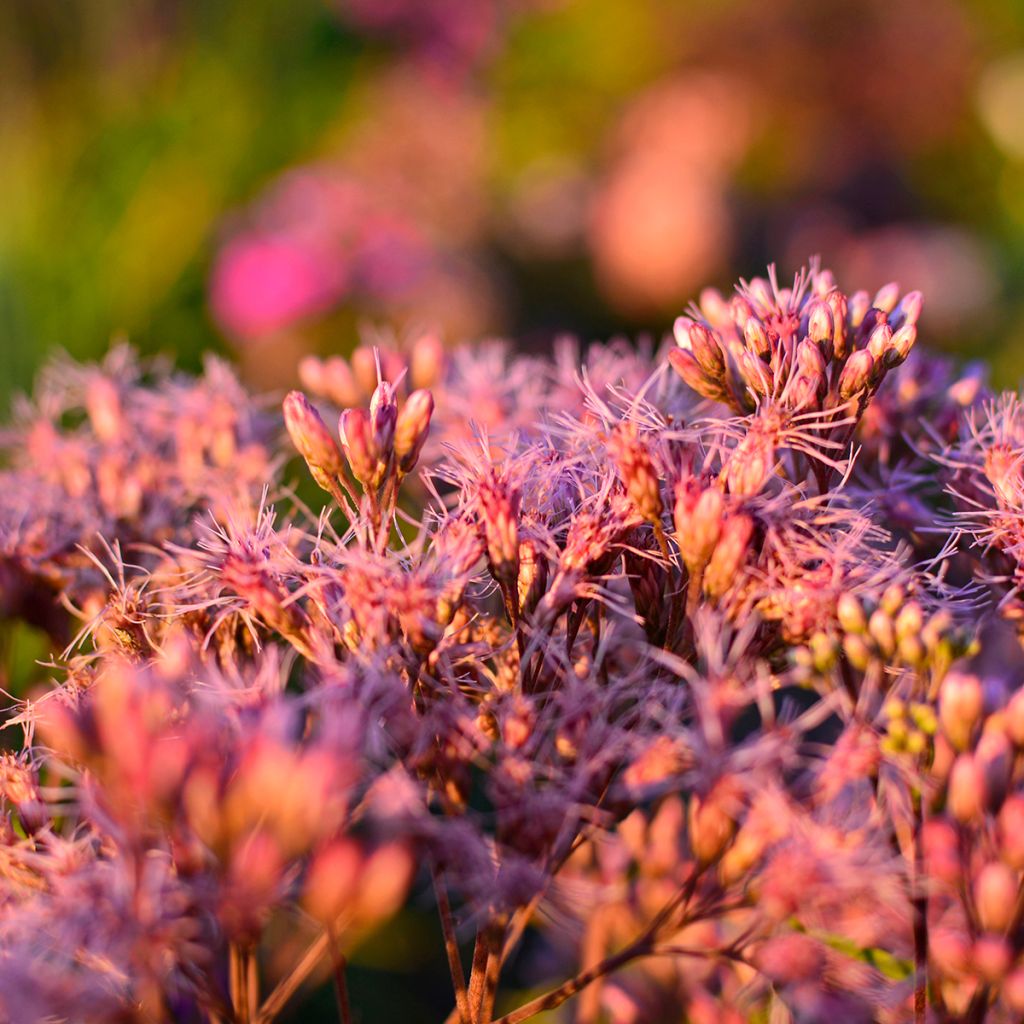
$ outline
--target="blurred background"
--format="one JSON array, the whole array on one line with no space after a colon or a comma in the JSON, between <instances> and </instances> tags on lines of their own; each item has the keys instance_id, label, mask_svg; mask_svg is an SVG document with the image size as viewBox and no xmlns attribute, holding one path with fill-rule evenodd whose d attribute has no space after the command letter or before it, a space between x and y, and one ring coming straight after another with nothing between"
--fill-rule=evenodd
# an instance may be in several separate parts
<instances>
[{"instance_id":1,"label":"blurred background","mask_svg":"<svg viewBox=\"0 0 1024 1024\"><path fill-rule=\"evenodd\" d=\"M538 350L563 330L589 337L663 331L703 283L725 284L776 259L787 274L816 252L852 286L872 288L890 278L927 293L925 332L931 343L993 359L997 381L1014 383L1024 371L1024 4L1008 0L286 0L5 0L0 9L0 401L29 383L42 357L55 347L94 357L119 335L192 366L205 348L231 352L255 386L288 384L299 353L351 349L360 329L441 329L448 341L505 333Z\"/></svg>"}]
</instances>

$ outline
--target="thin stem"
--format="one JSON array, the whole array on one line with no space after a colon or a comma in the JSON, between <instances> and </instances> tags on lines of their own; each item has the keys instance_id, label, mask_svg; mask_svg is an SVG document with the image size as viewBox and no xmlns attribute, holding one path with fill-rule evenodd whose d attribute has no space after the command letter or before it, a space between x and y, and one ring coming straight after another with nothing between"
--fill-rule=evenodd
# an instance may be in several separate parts
<instances>
[{"instance_id":1,"label":"thin stem","mask_svg":"<svg viewBox=\"0 0 1024 1024\"><path fill-rule=\"evenodd\" d=\"M328 941L327 931L323 931L310 945L300 960L292 970L275 988L261 1006L256 1018L256 1024L270 1024L288 1001L315 968L327 949Z\"/></svg>"},{"instance_id":2,"label":"thin stem","mask_svg":"<svg viewBox=\"0 0 1024 1024\"><path fill-rule=\"evenodd\" d=\"M335 992L341 1024L352 1024L352 1020L346 975L347 961L341 951L337 936L333 928L328 928L328 942L331 955Z\"/></svg>"},{"instance_id":3,"label":"thin stem","mask_svg":"<svg viewBox=\"0 0 1024 1024\"><path fill-rule=\"evenodd\" d=\"M490 1024L496 998L503 958L503 948L509 917L508 913L498 915L491 923L487 930L487 945L488 951L484 977L484 985L479 1018L480 1024Z\"/></svg>"},{"instance_id":4,"label":"thin stem","mask_svg":"<svg viewBox=\"0 0 1024 1024\"><path fill-rule=\"evenodd\" d=\"M928 953L927 891L924 886L924 870L922 833L923 819L922 800L920 792L915 790L912 795L914 820L912 889L914 958L915 964L914 1015L915 1024L924 1024L927 1015Z\"/></svg>"},{"instance_id":5,"label":"thin stem","mask_svg":"<svg viewBox=\"0 0 1024 1024\"><path fill-rule=\"evenodd\" d=\"M460 1024L471 1024L466 982L447 890L443 879L437 867L432 862L431 872L444 939L446 952L455 995L457 1013Z\"/></svg>"},{"instance_id":6,"label":"thin stem","mask_svg":"<svg viewBox=\"0 0 1024 1024\"><path fill-rule=\"evenodd\" d=\"M235 1018L239 1024L251 1024L249 980L248 948L237 942L232 942L229 947L229 984L230 996Z\"/></svg>"},{"instance_id":7,"label":"thin stem","mask_svg":"<svg viewBox=\"0 0 1024 1024\"><path fill-rule=\"evenodd\" d=\"M539 1013L556 1008L597 979L611 973L630 962L650 952L652 948L650 937L643 937L615 955L607 957L592 967L579 973L561 985L545 994L534 999L508 1014L497 1019L493 1024L520 1024Z\"/></svg>"},{"instance_id":8,"label":"thin stem","mask_svg":"<svg viewBox=\"0 0 1024 1024\"><path fill-rule=\"evenodd\" d=\"M655 950L655 936L680 906L688 903L694 892L701 872L695 871L677 894L661 909L648 926L632 943L619 952L609 956L553 989L496 1020L492 1024L518 1024L542 1012L556 1008L594 981L611 973L635 959L649 955Z\"/></svg>"},{"instance_id":9,"label":"thin stem","mask_svg":"<svg viewBox=\"0 0 1024 1024\"><path fill-rule=\"evenodd\" d=\"M483 996L485 977L488 955L487 940L486 942L487 927L483 926L478 931L475 943L468 992L468 1001L472 1024L479 1024L481 1004Z\"/></svg>"}]
</instances>

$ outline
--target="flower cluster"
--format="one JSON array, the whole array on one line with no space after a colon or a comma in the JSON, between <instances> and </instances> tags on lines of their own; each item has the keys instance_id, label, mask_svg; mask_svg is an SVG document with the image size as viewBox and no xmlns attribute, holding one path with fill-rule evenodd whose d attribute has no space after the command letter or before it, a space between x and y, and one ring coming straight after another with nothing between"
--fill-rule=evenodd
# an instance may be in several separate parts
<instances>
[{"instance_id":1,"label":"flower cluster","mask_svg":"<svg viewBox=\"0 0 1024 1024\"><path fill-rule=\"evenodd\" d=\"M774 274L742 283L731 299L707 290L661 347L561 344L550 359L518 356L499 343L447 351L430 333L301 364L302 391L284 397L279 430L218 363L193 383L115 352L102 367L54 366L6 435L0 509L4 615L40 623L66 650L50 665L54 678L11 703L6 725L24 738L0 760L0 1017L16 1022L200 1020L268 1024L329 970L343 1023L352 1020L346 960L372 928L393 927L408 900L436 906L458 1024L516 1024L574 1000L576 1021L1014 1021L1024 1014L1024 663L1017 627L1024 577L1024 416L1017 396L991 397L981 376L914 352L921 295L840 291L831 273L812 266L783 288Z\"/></svg>"}]
</instances>

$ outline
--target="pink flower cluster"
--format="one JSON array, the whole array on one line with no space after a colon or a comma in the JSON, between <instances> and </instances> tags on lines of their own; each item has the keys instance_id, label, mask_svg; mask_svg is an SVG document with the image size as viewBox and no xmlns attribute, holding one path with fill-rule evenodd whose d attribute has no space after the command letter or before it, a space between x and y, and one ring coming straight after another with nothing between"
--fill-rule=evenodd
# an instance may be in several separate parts
<instances>
[{"instance_id":1,"label":"pink flower cluster","mask_svg":"<svg viewBox=\"0 0 1024 1024\"><path fill-rule=\"evenodd\" d=\"M7 464L0 474L0 567L4 615L40 625L64 651L47 667L53 678L10 704L5 724L24 739L0 759L0 1018L14 1022L199 1020L270 1024L311 984L331 975L342 1022L358 1019L345 982L349 954L411 901L433 904L451 980L452 1023L516 1024L572 1001L576 1021L1012 1022L1024 1016L1024 604L1024 415L1018 396L992 397L979 370L964 371L915 350L920 294L841 292L831 274L813 265L783 287L774 274L742 283L731 297L706 289L657 352L620 341L581 350L567 340L548 358L518 356L501 343L447 350L433 334L301 364L303 388L283 399L283 432L220 363L191 381L117 351L100 367L53 366L3 436Z\"/></svg>"}]
</instances>

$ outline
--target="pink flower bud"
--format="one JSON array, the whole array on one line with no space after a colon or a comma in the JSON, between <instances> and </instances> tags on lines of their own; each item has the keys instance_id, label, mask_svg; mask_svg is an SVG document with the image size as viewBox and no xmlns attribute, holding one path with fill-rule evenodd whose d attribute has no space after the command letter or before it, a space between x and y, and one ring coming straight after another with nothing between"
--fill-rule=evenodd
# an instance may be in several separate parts
<instances>
[{"instance_id":1,"label":"pink flower bud","mask_svg":"<svg viewBox=\"0 0 1024 1024\"><path fill-rule=\"evenodd\" d=\"M820 978L825 960L820 943L808 935L796 933L772 938L760 946L756 955L756 965L763 975L776 984L784 986L807 980Z\"/></svg>"},{"instance_id":2,"label":"pink flower bud","mask_svg":"<svg viewBox=\"0 0 1024 1024\"><path fill-rule=\"evenodd\" d=\"M1016 692L1007 705L1005 711L1005 723L1007 734L1015 746L1019 748L1024 748L1024 688Z\"/></svg>"},{"instance_id":3,"label":"pink flower bud","mask_svg":"<svg viewBox=\"0 0 1024 1024\"><path fill-rule=\"evenodd\" d=\"M743 327L743 335L747 348L762 361L771 356L771 343L769 334L762 321L756 317L749 317Z\"/></svg>"},{"instance_id":4,"label":"pink flower bud","mask_svg":"<svg viewBox=\"0 0 1024 1024\"><path fill-rule=\"evenodd\" d=\"M832 313L834 326L833 335L833 354L835 359L844 359L849 353L849 332L847 327L848 315L848 303L846 298L841 292L831 291L826 300Z\"/></svg>"},{"instance_id":5,"label":"pink flower bud","mask_svg":"<svg viewBox=\"0 0 1024 1024\"><path fill-rule=\"evenodd\" d=\"M1001 997L1011 1011L1020 1017L1024 1019L1024 967L1018 967L1005 978L1001 987Z\"/></svg>"},{"instance_id":6,"label":"pink flower bud","mask_svg":"<svg viewBox=\"0 0 1024 1024\"><path fill-rule=\"evenodd\" d=\"M682 480L676 490L677 496L674 513L677 543L684 562L691 573L700 572L710 559L721 534L724 509L724 496L718 488L712 487L701 491L695 503Z\"/></svg>"},{"instance_id":7,"label":"pink flower bud","mask_svg":"<svg viewBox=\"0 0 1024 1024\"><path fill-rule=\"evenodd\" d=\"M754 530L754 520L744 512L727 517L725 521L720 538L704 573L703 586L706 594L713 597L721 597L737 582L740 570L746 560Z\"/></svg>"},{"instance_id":8,"label":"pink flower bud","mask_svg":"<svg viewBox=\"0 0 1024 1024\"><path fill-rule=\"evenodd\" d=\"M895 307L899 297L900 287L897 282L890 282L880 288L873 299L872 304L875 308L882 310L886 314L890 313Z\"/></svg>"},{"instance_id":9,"label":"pink flower bud","mask_svg":"<svg viewBox=\"0 0 1024 1024\"><path fill-rule=\"evenodd\" d=\"M946 975L958 976L968 972L972 948L969 939L962 931L949 927L938 927L929 934L929 954L931 959L941 972Z\"/></svg>"},{"instance_id":10,"label":"pink flower bud","mask_svg":"<svg viewBox=\"0 0 1024 1024\"><path fill-rule=\"evenodd\" d=\"M890 316L890 321L896 330L906 325L917 325L923 306L923 296L921 292L915 290L908 293L902 297Z\"/></svg>"},{"instance_id":11,"label":"pink flower bud","mask_svg":"<svg viewBox=\"0 0 1024 1024\"><path fill-rule=\"evenodd\" d=\"M998 838L1000 857L1011 867L1018 870L1024 869L1024 795L1014 793L1005 800L999 812L998 821Z\"/></svg>"},{"instance_id":12,"label":"pink flower bud","mask_svg":"<svg viewBox=\"0 0 1024 1024\"><path fill-rule=\"evenodd\" d=\"M863 606L854 593L844 592L837 601L836 612L839 624L846 633L861 633L866 632L868 623Z\"/></svg>"},{"instance_id":13,"label":"pink flower bud","mask_svg":"<svg viewBox=\"0 0 1024 1024\"><path fill-rule=\"evenodd\" d=\"M325 924L333 924L354 902L359 888L363 859L358 843L344 837L331 843L318 852L312 860L303 888L302 902L306 910L316 919Z\"/></svg>"},{"instance_id":14,"label":"pink flower bud","mask_svg":"<svg viewBox=\"0 0 1024 1024\"><path fill-rule=\"evenodd\" d=\"M874 359L871 353L865 348L852 353L841 371L838 384L840 397L844 400L848 400L867 389L871 385L874 369Z\"/></svg>"},{"instance_id":15,"label":"pink flower bud","mask_svg":"<svg viewBox=\"0 0 1024 1024\"><path fill-rule=\"evenodd\" d=\"M382 380L375 389L369 407L370 424L372 432L374 449L379 460L387 462L391 455L398 414L397 405L392 387L386 380Z\"/></svg>"},{"instance_id":16,"label":"pink flower bud","mask_svg":"<svg viewBox=\"0 0 1024 1024\"><path fill-rule=\"evenodd\" d=\"M355 478L368 488L377 486L379 482L379 460L376 452L369 414L362 408L346 409L341 415L339 430L342 444L350 467Z\"/></svg>"},{"instance_id":17,"label":"pink flower bud","mask_svg":"<svg viewBox=\"0 0 1024 1024\"><path fill-rule=\"evenodd\" d=\"M502 481L492 478L481 483L478 496L480 512L491 569L497 580L513 586L518 579L519 557L519 540L518 527L520 495L518 491L510 488Z\"/></svg>"},{"instance_id":18,"label":"pink flower bud","mask_svg":"<svg viewBox=\"0 0 1024 1024\"><path fill-rule=\"evenodd\" d=\"M394 437L394 451L398 466L402 473L409 473L415 466L428 435L430 423L434 407L434 400L430 391L418 390L409 395L397 418Z\"/></svg>"},{"instance_id":19,"label":"pink flower bud","mask_svg":"<svg viewBox=\"0 0 1024 1024\"><path fill-rule=\"evenodd\" d=\"M826 359L830 359L833 352L832 344L834 328L834 321L832 312L827 304L819 301L811 304L808 310L807 329L807 337Z\"/></svg>"},{"instance_id":20,"label":"pink flower bud","mask_svg":"<svg viewBox=\"0 0 1024 1024\"><path fill-rule=\"evenodd\" d=\"M983 692L980 682L975 676L964 673L951 672L942 683L939 698L939 719L944 732L954 746L960 751L966 750L969 746L975 727L979 721L983 710Z\"/></svg>"},{"instance_id":21,"label":"pink flower bud","mask_svg":"<svg viewBox=\"0 0 1024 1024\"><path fill-rule=\"evenodd\" d=\"M534 540L522 540L519 546L519 571L517 584L520 607L525 613L534 609L546 590L548 578L548 561Z\"/></svg>"},{"instance_id":22,"label":"pink flower bud","mask_svg":"<svg viewBox=\"0 0 1024 1024\"><path fill-rule=\"evenodd\" d=\"M343 460L338 446L317 411L300 391L292 391L284 399L283 408L285 423L293 443L306 462L314 478L319 485L329 490L329 479L343 472Z\"/></svg>"},{"instance_id":23,"label":"pink flower bud","mask_svg":"<svg viewBox=\"0 0 1024 1024\"><path fill-rule=\"evenodd\" d=\"M688 812L688 825L691 849L698 862L705 865L715 862L728 846L736 832L736 818L741 810L739 793L734 783L728 779L718 781L704 799L695 794L691 797Z\"/></svg>"},{"instance_id":24,"label":"pink flower bud","mask_svg":"<svg viewBox=\"0 0 1024 1024\"><path fill-rule=\"evenodd\" d=\"M723 326L729 323L731 319L730 307L718 289L706 286L700 293L698 303L700 309L709 323L719 327Z\"/></svg>"},{"instance_id":25,"label":"pink flower bud","mask_svg":"<svg viewBox=\"0 0 1024 1024\"><path fill-rule=\"evenodd\" d=\"M1016 872L1003 863L996 861L987 864L981 869L974 881L973 889L978 918L983 928L988 931L1002 933L1006 931L1012 918L1019 888Z\"/></svg>"},{"instance_id":26,"label":"pink flower bud","mask_svg":"<svg viewBox=\"0 0 1024 1024\"><path fill-rule=\"evenodd\" d=\"M974 970L985 980L994 984L999 982L1006 974L1012 965L1013 955L1010 946L1002 936L987 934L979 937L973 945L971 959Z\"/></svg>"},{"instance_id":27,"label":"pink flower bud","mask_svg":"<svg viewBox=\"0 0 1024 1024\"><path fill-rule=\"evenodd\" d=\"M824 377L826 369L826 361L817 345L806 339L798 344L796 351L796 363L799 371L815 380Z\"/></svg>"},{"instance_id":28,"label":"pink flower bud","mask_svg":"<svg viewBox=\"0 0 1024 1024\"><path fill-rule=\"evenodd\" d=\"M891 367L898 365L906 360L917 339L917 329L915 325L907 324L899 329L892 337L887 358L887 365Z\"/></svg>"},{"instance_id":29,"label":"pink flower bud","mask_svg":"<svg viewBox=\"0 0 1024 1024\"><path fill-rule=\"evenodd\" d=\"M986 804L991 809L997 809L1006 797L1010 782L1013 765L1013 748L995 716L988 720L975 749L975 758L982 771L985 783Z\"/></svg>"},{"instance_id":30,"label":"pink flower bud","mask_svg":"<svg viewBox=\"0 0 1024 1024\"><path fill-rule=\"evenodd\" d=\"M299 378L302 384L307 390L324 397L342 407L356 405L363 397L348 364L341 356L332 356L325 360L312 356L306 356L300 362L298 368Z\"/></svg>"},{"instance_id":31,"label":"pink flower bud","mask_svg":"<svg viewBox=\"0 0 1024 1024\"><path fill-rule=\"evenodd\" d=\"M980 819L983 813L985 798L985 782L982 768L971 754L961 754L954 763L950 776L947 802L949 811L953 818L963 824Z\"/></svg>"},{"instance_id":32,"label":"pink flower bud","mask_svg":"<svg viewBox=\"0 0 1024 1024\"><path fill-rule=\"evenodd\" d=\"M117 387L109 377L98 374L90 378L86 389L85 402L86 410L94 432L101 441L109 442L117 439L123 430L124 420L120 397Z\"/></svg>"},{"instance_id":33,"label":"pink flower bud","mask_svg":"<svg viewBox=\"0 0 1024 1024\"><path fill-rule=\"evenodd\" d=\"M717 381L709 379L691 352L681 348L676 348L669 351L668 358L670 363L676 372L689 387L703 397L716 401L722 400L725 396L723 389Z\"/></svg>"},{"instance_id":34,"label":"pink flower bud","mask_svg":"<svg viewBox=\"0 0 1024 1024\"><path fill-rule=\"evenodd\" d=\"M414 343L411 350L409 375L413 386L418 389L424 389L434 387L440 384L444 373L445 361L444 346L439 336L432 331L420 336Z\"/></svg>"},{"instance_id":35,"label":"pink flower bud","mask_svg":"<svg viewBox=\"0 0 1024 1024\"><path fill-rule=\"evenodd\" d=\"M947 821L936 818L925 822L922 829L922 842L926 867L928 875L951 885L959 884L962 872L958 836L955 827Z\"/></svg>"},{"instance_id":36,"label":"pink flower bud","mask_svg":"<svg viewBox=\"0 0 1024 1024\"><path fill-rule=\"evenodd\" d=\"M876 363L883 363L892 343L893 331L889 324L884 322L879 324L872 330L867 342L867 349Z\"/></svg>"},{"instance_id":37,"label":"pink flower bud","mask_svg":"<svg viewBox=\"0 0 1024 1024\"><path fill-rule=\"evenodd\" d=\"M375 926L390 917L400 908L412 881L415 865L409 850L397 843L390 843L374 851L366 862L360 884L356 909L359 922L364 926Z\"/></svg>"},{"instance_id":38,"label":"pink flower bud","mask_svg":"<svg viewBox=\"0 0 1024 1024\"><path fill-rule=\"evenodd\" d=\"M855 329L859 328L863 322L872 304L870 296L866 291L860 290L849 296L848 301L848 318L850 326Z\"/></svg>"},{"instance_id":39,"label":"pink flower bud","mask_svg":"<svg viewBox=\"0 0 1024 1024\"><path fill-rule=\"evenodd\" d=\"M722 348L710 329L705 324L695 323L688 330L689 346L698 364L707 376L719 380L725 372L725 363Z\"/></svg>"},{"instance_id":40,"label":"pink flower bud","mask_svg":"<svg viewBox=\"0 0 1024 1024\"><path fill-rule=\"evenodd\" d=\"M629 498L642 517L650 522L659 522L663 511L659 476L645 442L638 435L636 427L630 423L623 422L616 427L608 440L608 451L615 463Z\"/></svg>"},{"instance_id":41,"label":"pink flower bud","mask_svg":"<svg viewBox=\"0 0 1024 1024\"><path fill-rule=\"evenodd\" d=\"M728 493L737 497L746 498L760 493L776 469L776 445L779 439L771 421L755 418L748 432L732 452L727 461L723 471L724 479Z\"/></svg>"},{"instance_id":42,"label":"pink flower bud","mask_svg":"<svg viewBox=\"0 0 1024 1024\"><path fill-rule=\"evenodd\" d=\"M350 362L355 380L363 395L372 395L378 383L377 357L370 346L359 346L353 351Z\"/></svg>"},{"instance_id":43,"label":"pink flower bud","mask_svg":"<svg viewBox=\"0 0 1024 1024\"><path fill-rule=\"evenodd\" d=\"M774 375L770 366L751 351L740 349L734 353L735 362L739 375L747 386L758 395L764 397L770 395L773 390Z\"/></svg>"}]
</instances>

